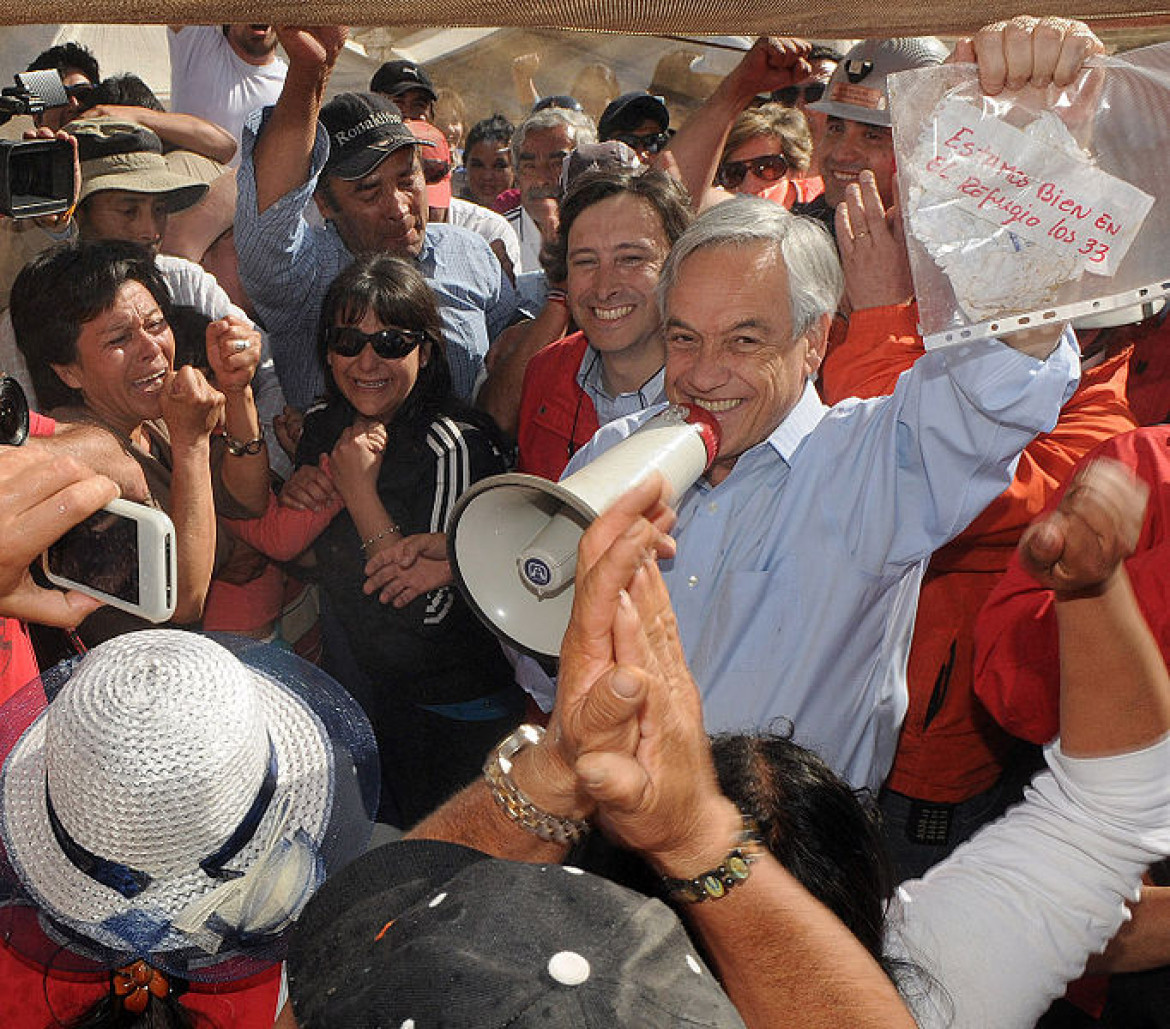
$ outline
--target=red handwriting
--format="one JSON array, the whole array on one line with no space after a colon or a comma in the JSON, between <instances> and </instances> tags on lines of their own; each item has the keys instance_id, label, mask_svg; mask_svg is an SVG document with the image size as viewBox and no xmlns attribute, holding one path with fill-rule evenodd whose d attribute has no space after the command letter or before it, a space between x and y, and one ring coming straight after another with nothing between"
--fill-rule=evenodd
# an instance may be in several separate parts
<instances>
[{"instance_id":1,"label":"red handwriting","mask_svg":"<svg viewBox=\"0 0 1170 1029\"><path fill-rule=\"evenodd\" d=\"M992 174L1000 175L1011 185L1023 188L1030 185L1031 180L1027 171L1010 163L988 146L977 147L973 141L967 138L974 134L972 129L965 127L960 129L944 142L944 146L954 151L964 158L972 159Z\"/></svg>"},{"instance_id":2,"label":"red handwriting","mask_svg":"<svg viewBox=\"0 0 1170 1029\"><path fill-rule=\"evenodd\" d=\"M1026 207L1014 197L1003 193L1000 189L986 184L976 177L968 175L959 187L960 192L979 201L978 205L980 209L991 207L1000 210L1005 216L1001 223L1006 227L1018 222L1032 228L1040 225L1041 219L1033 213L1031 207Z\"/></svg>"}]
</instances>

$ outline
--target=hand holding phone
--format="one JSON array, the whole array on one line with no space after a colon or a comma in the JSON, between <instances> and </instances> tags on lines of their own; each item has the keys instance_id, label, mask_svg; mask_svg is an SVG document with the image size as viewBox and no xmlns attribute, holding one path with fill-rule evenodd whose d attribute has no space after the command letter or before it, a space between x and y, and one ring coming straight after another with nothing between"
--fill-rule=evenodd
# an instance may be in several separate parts
<instances>
[{"instance_id":1,"label":"hand holding phone","mask_svg":"<svg viewBox=\"0 0 1170 1029\"><path fill-rule=\"evenodd\" d=\"M113 500L49 546L43 557L43 565L47 578L56 585L79 591L104 603L156 623L168 621L174 614L176 600L177 563L174 525L163 511L127 501Z\"/></svg>"},{"instance_id":2,"label":"hand holding phone","mask_svg":"<svg viewBox=\"0 0 1170 1029\"><path fill-rule=\"evenodd\" d=\"M28 569L37 556L65 531L117 496L119 487L111 480L90 470L71 458L48 454L32 440L24 447L0 450L0 537L5 543L0 549L0 615L61 627L74 627L98 606L98 602L78 592L61 593L36 586Z\"/></svg>"}]
</instances>

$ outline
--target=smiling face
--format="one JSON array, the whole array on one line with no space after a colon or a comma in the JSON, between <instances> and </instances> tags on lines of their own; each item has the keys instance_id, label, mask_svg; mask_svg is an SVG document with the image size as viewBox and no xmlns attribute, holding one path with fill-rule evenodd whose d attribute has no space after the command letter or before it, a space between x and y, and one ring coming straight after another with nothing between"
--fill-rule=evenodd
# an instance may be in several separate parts
<instances>
[{"instance_id":1,"label":"smiling face","mask_svg":"<svg viewBox=\"0 0 1170 1029\"><path fill-rule=\"evenodd\" d=\"M783 142L779 137L768 135L760 135L748 140L727 155L724 163L745 162L761 157L784 155ZM774 187L784 178L789 177L786 171L780 178L770 180L756 176L749 167L739 185L735 188L735 192L743 194L759 195L767 189Z\"/></svg>"},{"instance_id":2,"label":"smiling face","mask_svg":"<svg viewBox=\"0 0 1170 1029\"><path fill-rule=\"evenodd\" d=\"M54 370L67 385L82 392L87 406L102 419L128 435L145 420L161 417L160 397L168 374L173 370L174 340L169 326L155 299L143 284L130 279L120 287L111 306L83 325L77 339L75 360L66 365L54 365Z\"/></svg>"},{"instance_id":3,"label":"smiling face","mask_svg":"<svg viewBox=\"0 0 1170 1029\"><path fill-rule=\"evenodd\" d=\"M332 376L339 390L361 415L387 423L391 421L415 386L419 372L428 355L420 348L415 348L406 357L399 359L387 359L379 356L372 345L368 343L356 356L348 357L329 351L325 357ZM372 310L368 310L356 326L362 333L371 334L390 327L383 323Z\"/></svg>"},{"instance_id":4,"label":"smiling face","mask_svg":"<svg viewBox=\"0 0 1170 1029\"><path fill-rule=\"evenodd\" d=\"M569 307L578 326L583 330L591 345L603 354L654 349L661 361L660 322L655 299L655 288L670 245L659 214L649 200L627 193L609 197L583 209L570 226L567 243L567 293Z\"/></svg>"},{"instance_id":5,"label":"smiling face","mask_svg":"<svg viewBox=\"0 0 1170 1029\"><path fill-rule=\"evenodd\" d=\"M897 196L894 187L895 160L891 128L829 116L823 136L817 141L817 153L824 184L825 200L833 207L844 201L846 189L851 182L856 182L861 171L868 169L873 171L883 203L889 207Z\"/></svg>"},{"instance_id":6,"label":"smiling face","mask_svg":"<svg viewBox=\"0 0 1170 1029\"><path fill-rule=\"evenodd\" d=\"M822 357L827 320L793 341L787 270L777 248L766 242L741 246L714 246L696 251L680 265L675 283L666 298L666 393L671 402L695 404L713 414L722 430L719 455L707 476L716 485L728 475L739 456L768 437L799 401L809 377L815 373Z\"/></svg>"},{"instance_id":7,"label":"smiling face","mask_svg":"<svg viewBox=\"0 0 1170 1029\"><path fill-rule=\"evenodd\" d=\"M148 248L152 253L157 253L167 224L168 208L165 198L161 195L119 190L104 190L88 196L78 208L78 224L81 236L87 240L117 240L136 243Z\"/></svg>"},{"instance_id":8,"label":"smiling face","mask_svg":"<svg viewBox=\"0 0 1170 1029\"><path fill-rule=\"evenodd\" d=\"M331 175L315 195L323 217L333 222L350 252L355 255L383 251L416 257L421 251L425 237L427 202L425 181L415 146L409 145L394 151L369 174L358 180L344 180Z\"/></svg>"}]
</instances>

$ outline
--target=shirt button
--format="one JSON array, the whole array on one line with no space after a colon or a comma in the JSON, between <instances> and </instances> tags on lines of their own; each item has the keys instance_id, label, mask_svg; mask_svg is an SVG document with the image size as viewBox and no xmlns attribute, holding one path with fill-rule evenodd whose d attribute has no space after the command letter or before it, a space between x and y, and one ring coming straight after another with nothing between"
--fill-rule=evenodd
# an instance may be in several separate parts
<instances>
[{"instance_id":1,"label":"shirt button","mask_svg":"<svg viewBox=\"0 0 1170 1029\"><path fill-rule=\"evenodd\" d=\"M718 510L718 503L715 501L711 501L708 505L709 512L714 513Z\"/></svg>"},{"instance_id":2,"label":"shirt button","mask_svg":"<svg viewBox=\"0 0 1170 1029\"><path fill-rule=\"evenodd\" d=\"M693 588L697 586L699 582L699 578L695 575L691 575L687 581L688 587Z\"/></svg>"}]
</instances>

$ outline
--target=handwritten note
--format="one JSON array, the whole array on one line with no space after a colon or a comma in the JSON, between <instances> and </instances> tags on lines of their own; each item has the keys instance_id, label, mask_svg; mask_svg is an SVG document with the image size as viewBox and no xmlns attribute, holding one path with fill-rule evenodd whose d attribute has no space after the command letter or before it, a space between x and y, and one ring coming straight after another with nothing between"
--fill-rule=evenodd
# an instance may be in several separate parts
<instances>
[{"instance_id":1,"label":"handwritten note","mask_svg":"<svg viewBox=\"0 0 1170 1029\"><path fill-rule=\"evenodd\" d=\"M1152 197L1124 181L1092 166L1088 159L1065 151L983 112L971 102L952 98L940 104L934 114L933 145L915 153L925 165L911 171L931 196L931 202L956 202L963 210L1045 248L1074 256L1083 269L1101 275L1113 275L1154 203Z\"/></svg>"}]
</instances>

